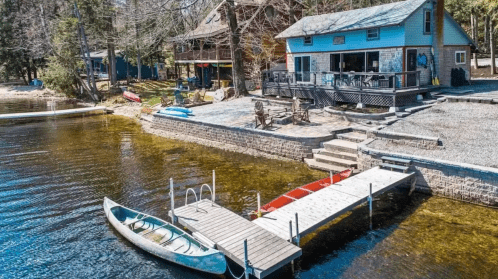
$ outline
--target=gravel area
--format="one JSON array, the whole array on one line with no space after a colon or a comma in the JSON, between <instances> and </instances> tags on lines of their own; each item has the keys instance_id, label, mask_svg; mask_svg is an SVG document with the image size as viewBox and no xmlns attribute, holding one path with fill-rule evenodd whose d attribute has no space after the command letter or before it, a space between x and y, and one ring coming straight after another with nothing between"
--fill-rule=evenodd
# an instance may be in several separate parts
<instances>
[{"instance_id":1,"label":"gravel area","mask_svg":"<svg viewBox=\"0 0 498 279\"><path fill-rule=\"evenodd\" d=\"M479 97L494 98L498 98L498 80L494 79L472 79L472 85L458 87L450 89L447 91L463 92L468 90L472 90L472 93L456 94L444 94L442 95L459 96Z\"/></svg>"},{"instance_id":2,"label":"gravel area","mask_svg":"<svg viewBox=\"0 0 498 279\"><path fill-rule=\"evenodd\" d=\"M369 145L371 148L438 159L498 168L498 105L471 103L442 103L431 108L414 114L399 121L383 130L388 131L436 137L439 137L443 144L443 148L436 150L427 150L409 146L392 144L385 141L376 140Z\"/></svg>"}]
</instances>

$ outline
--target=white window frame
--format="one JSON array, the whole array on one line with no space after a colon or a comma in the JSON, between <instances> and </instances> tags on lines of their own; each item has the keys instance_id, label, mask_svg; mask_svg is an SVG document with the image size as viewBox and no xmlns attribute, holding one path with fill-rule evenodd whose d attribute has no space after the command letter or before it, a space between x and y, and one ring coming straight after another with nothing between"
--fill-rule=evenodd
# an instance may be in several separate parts
<instances>
[{"instance_id":1,"label":"white window frame","mask_svg":"<svg viewBox=\"0 0 498 279\"><path fill-rule=\"evenodd\" d=\"M303 38L303 45L308 46L312 46L313 44L313 36L306 36L304 37ZM306 38L310 38L310 43L306 43Z\"/></svg>"},{"instance_id":2,"label":"white window frame","mask_svg":"<svg viewBox=\"0 0 498 279\"><path fill-rule=\"evenodd\" d=\"M455 64L458 65L465 65L467 61L466 62L467 57L466 56L466 51L455 51ZM458 62L457 58L460 53L460 57L463 57L463 62Z\"/></svg>"},{"instance_id":3,"label":"white window frame","mask_svg":"<svg viewBox=\"0 0 498 279\"><path fill-rule=\"evenodd\" d=\"M295 73L301 73L301 75L305 75L302 73L304 73L302 67L303 69L303 57L309 57L310 65L310 80L308 81L302 81L304 76L302 76L301 81L295 81L298 83L302 83L307 84L312 82L311 73L311 55L296 55L298 56L294 56L294 63L296 58L301 58L301 71L296 71L295 66L295 64L294 67Z\"/></svg>"},{"instance_id":4,"label":"white window frame","mask_svg":"<svg viewBox=\"0 0 498 279\"><path fill-rule=\"evenodd\" d=\"M432 10L428 9L424 9L423 26L423 33L424 35L428 35L432 34L432 30L433 26L432 21ZM429 22L430 26L430 30L427 32L426 28L427 18L427 13L431 14L430 15Z\"/></svg>"},{"instance_id":5,"label":"white window frame","mask_svg":"<svg viewBox=\"0 0 498 279\"><path fill-rule=\"evenodd\" d=\"M370 28L372 29L367 29L366 35L367 37L367 41L378 40L380 39L380 28ZM369 31L373 31L374 30L377 32L377 36L372 38L370 37L369 36Z\"/></svg>"}]
</instances>

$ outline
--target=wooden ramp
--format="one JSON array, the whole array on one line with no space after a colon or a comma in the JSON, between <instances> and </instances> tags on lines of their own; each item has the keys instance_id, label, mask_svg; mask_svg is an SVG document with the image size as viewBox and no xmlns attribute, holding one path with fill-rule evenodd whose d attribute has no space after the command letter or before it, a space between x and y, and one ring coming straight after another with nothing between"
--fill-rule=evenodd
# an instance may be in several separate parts
<instances>
[{"instance_id":1,"label":"wooden ramp","mask_svg":"<svg viewBox=\"0 0 498 279\"><path fill-rule=\"evenodd\" d=\"M20 113L4 114L0 114L0 120L19 119L29 118L42 117L57 116L64 115L79 114L83 114L88 112L99 111L106 111L106 107L102 106L97 106L99 107L94 107L82 108L62 110L34 112Z\"/></svg>"},{"instance_id":2,"label":"wooden ramp","mask_svg":"<svg viewBox=\"0 0 498 279\"><path fill-rule=\"evenodd\" d=\"M244 267L244 240L247 239L248 247L248 259L252 268L251 273L258 278L263 278L279 268L290 262L302 254L302 250L298 247L242 217L206 199L181 207L175 209L174 212L180 224L186 227L191 231L215 243L218 250L222 251L228 257L238 264ZM171 210L169 214L171 217Z\"/></svg>"},{"instance_id":3,"label":"wooden ramp","mask_svg":"<svg viewBox=\"0 0 498 279\"><path fill-rule=\"evenodd\" d=\"M415 173L403 173L386 170L376 167L325 188L302 198L252 221L255 224L277 235L284 240L290 240L289 220L293 222L292 236L294 240L296 235L295 214L298 213L298 221L299 235L303 236L313 231L359 205L367 201L370 190L370 183L372 183L372 196L377 196L392 188L409 181L415 177Z\"/></svg>"}]
</instances>

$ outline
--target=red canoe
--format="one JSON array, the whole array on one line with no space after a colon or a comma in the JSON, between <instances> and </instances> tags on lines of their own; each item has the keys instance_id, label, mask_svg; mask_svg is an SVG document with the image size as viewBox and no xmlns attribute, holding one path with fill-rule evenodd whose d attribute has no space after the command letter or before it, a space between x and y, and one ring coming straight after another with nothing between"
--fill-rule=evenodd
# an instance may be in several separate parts
<instances>
[{"instance_id":1,"label":"red canoe","mask_svg":"<svg viewBox=\"0 0 498 279\"><path fill-rule=\"evenodd\" d=\"M255 219L266 213L271 212L292 202L313 193L347 178L353 173L353 169L348 169L332 176L332 184L330 177L325 178L311 183L297 188L286 193L282 195L261 207L261 212L259 215L257 211L250 212L251 219Z\"/></svg>"},{"instance_id":2,"label":"red canoe","mask_svg":"<svg viewBox=\"0 0 498 279\"><path fill-rule=\"evenodd\" d=\"M127 91L126 90L123 94L123 97L131 101L142 103L141 102L140 96L131 92Z\"/></svg>"}]
</instances>

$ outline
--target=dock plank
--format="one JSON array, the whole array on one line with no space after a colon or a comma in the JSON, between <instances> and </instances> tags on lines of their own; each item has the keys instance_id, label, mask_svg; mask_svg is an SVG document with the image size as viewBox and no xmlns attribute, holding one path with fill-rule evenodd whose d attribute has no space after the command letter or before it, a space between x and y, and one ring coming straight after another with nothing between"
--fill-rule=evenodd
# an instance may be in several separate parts
<instances>
[{"instance_id":1,"label":"dock plank","mask_svg":"<svg viewBox=\"0 0 498 279\"><path fill-rule=\"evenodd\" d=\"M302 254L302 250L298 247L284 240L270 231L265 229L219 205L211 206L211 201L206 199L197 202L200 211L196 212L193 204L175 209L175 214L180 224L186 227L191 231L197 231L208 239L216 244L217 248L239 265L244 266L244 240L248 241L248 252L249 260L253 269L253 275L258 278L262 278L268 275L272 272L295 259ZM261 253L271 256L272 261L260 261ZM253 263L252 259L258 259L258 261ZM265 269L260 268L265 263Z\"/></svg>"},{"instance_id":2,"label":"dock plank","mask_svg":"<svg viewBox=\"0 0 498 279\"><path fill-rule=\"evenodd\" d=\"M295 237L295 213L298 213L299 231L301 237L307 234L367 201L370 190L370 182L372 185L372 196L377 196L409 180L414 177L414 173L404 173L394 172L376 167L311 194L269 213L264 216L253 221L256 224L273 232L285 240L290 240L289 227L289 220L293 220L293 229L292 236Z\"/></svg>"}]
</instances>

